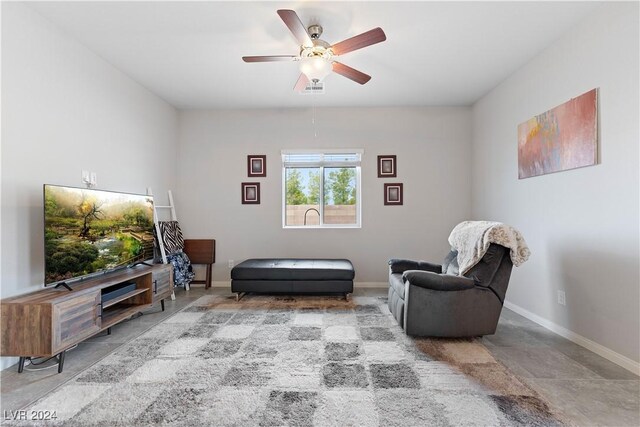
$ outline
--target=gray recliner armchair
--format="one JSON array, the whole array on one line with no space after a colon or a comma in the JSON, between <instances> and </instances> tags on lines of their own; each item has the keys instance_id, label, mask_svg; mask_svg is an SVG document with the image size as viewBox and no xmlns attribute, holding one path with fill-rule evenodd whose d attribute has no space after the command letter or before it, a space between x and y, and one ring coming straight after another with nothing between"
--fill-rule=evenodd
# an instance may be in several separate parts
<instances>
[{"instance_id":1,"label":"gray recliner armchair","mask_svg":"<svg viewBox=\"0 0 640 427\"><path fill-rule=\"evenodd\" d=\"M390 260L388 305L391 312L405 332L411 336L454 337L467 337L487 335L495 333L508 285L513 264L509 254L509 249L497 244L491 244L482 259L463 276L458 276L457 252L452 250L441 265L426 262L394 259Z\"/></svg>"}]
</instances>

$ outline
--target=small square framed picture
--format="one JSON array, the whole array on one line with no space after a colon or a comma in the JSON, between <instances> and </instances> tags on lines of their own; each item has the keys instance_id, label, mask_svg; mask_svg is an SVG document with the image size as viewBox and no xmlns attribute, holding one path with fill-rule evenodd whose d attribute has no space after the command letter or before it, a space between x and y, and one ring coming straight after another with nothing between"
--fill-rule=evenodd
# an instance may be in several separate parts
<instances>
[{"instance_id":1,"label":"small square framed picture","mask_svg":"<svg viewBox=\"0 0 640 427\"><path fill-rule=\"evenodd\" d=\"M384 205L403 205L403 183L385 183L384 186Z\"/></svg>"},{"instance_id":2,"label":"small square framed picture","mask_svg":"<svg viewBox=\"0 0 640 427\"><path fill-rule=\"evenodd\" d=\"M266 177L266 155L247 155L248 163L248 177Z\"/></svg>"},{"instance_id":3,"label":"small square framed picture","mask_svg":"<svg viewBox=\"0 0 640 427\"><path fill-rule=\"evenodd\" d=\"M256 182L247 182L242 184L242 204L260 204L260 183Z\"/></svg>"},{"instance_id":4,"label":"small square framed picture","mask_svg":"<svg viewBox=\"0 0 640 427\"><path fill-rule=\"evenodd\" d=\"M379 178L390 177L397 177L396 162L396 155L380 155L376 158L378 158L378 164L377 169Z\"/></svg>"}]
</instances>

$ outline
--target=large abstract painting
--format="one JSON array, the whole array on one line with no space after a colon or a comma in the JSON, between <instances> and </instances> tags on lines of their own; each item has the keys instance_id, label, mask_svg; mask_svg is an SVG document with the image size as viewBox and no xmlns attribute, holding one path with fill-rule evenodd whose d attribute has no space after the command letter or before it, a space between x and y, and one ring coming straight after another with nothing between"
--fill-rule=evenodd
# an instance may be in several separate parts
<instances>
[{"instance_id":1,"label":"large abstract painting","mask_svg":"<svg viewBox=\"0 0 640 427\"><path fill-rule=\"evenodd\" d=\"M597 161L597 88L577 97L544 113L534 117L518 126L518 166L520 179L587 166L595 165Z\"/></svg>"}]
</instances>

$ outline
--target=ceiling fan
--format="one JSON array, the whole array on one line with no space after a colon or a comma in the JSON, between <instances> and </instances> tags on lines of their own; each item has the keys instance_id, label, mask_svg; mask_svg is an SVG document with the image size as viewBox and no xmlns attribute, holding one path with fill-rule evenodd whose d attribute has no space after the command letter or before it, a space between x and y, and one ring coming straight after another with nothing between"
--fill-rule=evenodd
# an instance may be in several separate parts
<instances>
[{"instance_id":1,"label":"ceiling fan","mask_svg":"<svg viewBox=\"0 0 640 427\"><path fill-rule=\"evenodd\" d=\"M334 60L334 58L352 51L366 47L386 40L386 36L382 29L378 27L332 45L319 38L324 30L320 25L311 25L306 29L295 11L282 9L277 11L278 14L300 44L300 51L298 55L246 56L242 58L246 63L261 62L292 61L299 61L301 73L293 89L302 92L309 83L316 84L333 71L360 84L366 84L372 77L368 75Z\"/></svg>"}]
</instances>

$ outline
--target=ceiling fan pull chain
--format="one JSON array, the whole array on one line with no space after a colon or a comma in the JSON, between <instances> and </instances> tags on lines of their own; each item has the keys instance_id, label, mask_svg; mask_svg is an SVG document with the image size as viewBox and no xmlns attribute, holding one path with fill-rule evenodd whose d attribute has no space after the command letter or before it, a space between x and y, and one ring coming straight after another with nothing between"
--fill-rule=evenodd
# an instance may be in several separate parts
<instances>
[{"instance_id":1,"label":"ceiling fan pull chain","mask_svg":"<svg viewBox=\"0 0 640 427\"><path fill-rule=\"evenodd\" d=\"M316 109L315 94L313 93L311 94L312 98L312 123L314 130L314 138L316 138L317 140L318 134L316 120Z\"/></svg>"}]
</instances>

